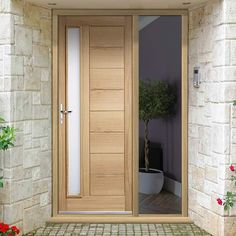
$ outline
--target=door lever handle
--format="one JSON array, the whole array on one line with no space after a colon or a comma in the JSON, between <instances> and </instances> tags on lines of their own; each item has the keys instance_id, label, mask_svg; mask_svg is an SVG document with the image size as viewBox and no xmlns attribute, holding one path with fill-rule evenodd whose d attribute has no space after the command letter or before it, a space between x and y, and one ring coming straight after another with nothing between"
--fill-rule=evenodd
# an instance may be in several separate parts
<instances>
[{"instance_id":1,"label":"door lever handle","mask_svg":"<svg viewBox=\"0 0 236 236\"><path fill-rule=\"evenodd\" d=\"M72 113L72 110L61 110L61 113L66 114Z\"/></svg>"},{"instance_id":2,"label":"door lever handle","mask_svg":"<svg viewBox=\"0 0 236 236\"><path fill-rule=\"evenodd\" d=\"M60 123L63 124L64 115L66 115L72 113L72 110L65 110L64 111L63 106L64 105L60 104Z\"/></svg>"}]
</instances>

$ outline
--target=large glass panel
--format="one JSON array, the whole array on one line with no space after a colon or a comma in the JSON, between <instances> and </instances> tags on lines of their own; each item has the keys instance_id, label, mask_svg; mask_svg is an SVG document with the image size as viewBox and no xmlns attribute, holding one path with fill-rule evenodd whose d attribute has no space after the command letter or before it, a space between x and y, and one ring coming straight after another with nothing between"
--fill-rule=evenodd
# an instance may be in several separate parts
<instances>
[{"instance_id":1,"label":"large glass panel","mask_svg":"<svg viewBox=\"0 0 236 236\"><path fill-rule=\"evenodd\" d=\"M68 73L67 84L67 109L72 111L72 113L69 113L67 117L68 124L67 125L67 139L68 161L68 195L80 195L80 28L69 28L67 34L67 69Z\"/></svg>"},{"instance_id":2,"label":"large glass panel","mask_svg":"<svg viewBox=\"0 0 236 236\"><path fill-rule=\"evenodd\" d=\"M181 214L181 165L182 161L181 154L181 57L181 16L139 16L139 75L140 85L139 96L140 104L139 145L140 148L139 153L139 214Z\"/></svg>"}]
</instances>

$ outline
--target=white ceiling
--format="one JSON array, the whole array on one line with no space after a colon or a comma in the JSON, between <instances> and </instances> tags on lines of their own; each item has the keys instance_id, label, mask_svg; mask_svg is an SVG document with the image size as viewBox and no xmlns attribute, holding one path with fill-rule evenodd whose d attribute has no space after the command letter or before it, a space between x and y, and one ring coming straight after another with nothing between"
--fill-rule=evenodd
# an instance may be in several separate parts
<instances>
[{"instance_id":1,"label":"white ceiling","mask_svg":"<svg viewBox=\"0 0 236 236\"><path fill-rule=\"evenodd\" d=\"M195 5L200 4L204 2L207 2L209 0L26 0L28 1L35 4L57 9L183 9L191 7ZM54 3L57 5L50 6L49 7L48 3ZM188 2L192 3L188 5L186 5L182 4Z\"/></svg>"}]
</instances>

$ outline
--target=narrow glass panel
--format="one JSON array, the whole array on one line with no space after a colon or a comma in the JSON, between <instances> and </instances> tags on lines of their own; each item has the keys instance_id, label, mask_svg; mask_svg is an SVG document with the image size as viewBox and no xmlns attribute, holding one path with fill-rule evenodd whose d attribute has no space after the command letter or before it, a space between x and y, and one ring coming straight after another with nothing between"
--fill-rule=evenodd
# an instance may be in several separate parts
<instances>
[{"instance_id":1,"label":"narrow glass panel","mask_svg":"<svg viewBox=\"0 0 236 236\"><path fill-rule=\"evenodd\" d=\"M68 138L67 142L68 152L68 195L80 195L80 28L69 28L67 33L68 37L67 42L67 62L68 70L67 93L67 109L73 112L68 114Z\"/></svg>"},{"instance_id":2,"label":"narrow glass panel","mask_svg":"<svg viewBox=\"0 0 236 236\"><path fill-rule=\"evenodd\" d=\"M139 214L181 214L182 210L181 206L182 198L182 181L181 177L182 171L182 164L181 135L182 130L181 123L182 118L181 113L182 109L181 104L182 95L181 86L182 75L181 66L182 59L181 50L181 35L182 31L181 26L181 16L139 16L139 82L140 86L139 91L139 168Z\"/></svg>"}]
</instances>

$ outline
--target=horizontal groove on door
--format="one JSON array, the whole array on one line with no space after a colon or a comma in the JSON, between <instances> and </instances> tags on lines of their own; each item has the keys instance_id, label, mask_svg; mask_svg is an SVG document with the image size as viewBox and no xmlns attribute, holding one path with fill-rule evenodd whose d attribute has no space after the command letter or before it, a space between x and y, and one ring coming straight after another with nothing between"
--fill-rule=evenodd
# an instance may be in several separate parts
<instances>
[{"instance_id":1,"label":"horizontal groove on door","mask_svg":"<svg viewBox=\"0 0 236 236\"><path fill-rule=\"evenodd\" d=\"M124 132L124 112L122 111L107 111L105 112L90 112L90 132L109 132L107 131L114 132L118 132L116 131Z\"/></svg>"},{"instance_id":2,"label":"horizontal groove on door","mask_svg":"<svg viewBox=\"0 0 236 236\"><path fill-rule=\"evenodd\" d=\"M91 90L96 89L124 89L124 69L120 69L114 68L110 69L108 68L105 68L101 69L91 69L90 72L90 88Z\"/></svg>"},{"instance_id":3,"label":"horizontal groove on door","mask_svg":"<svg viewBox=\"0 0 236 236\"><path fill-rule=\"evenodd\" d=\"M91 174L94 175L103 175L101 174L108 175L123 175L124 173L124 154L116 154L112 153L114 154L91 154L90 156Z\"/></svg>"},{"instance_id":4,"label":"horizontal groove on door","mask_svg":"<svg viewBox=\"0 0 236 236\"><path fill-rule=\"evenodd\" d=\"M124 50L121 49L123 48L90 48L90 67L91 69L98 68L124 68Z\"/></svg>"},{"instance_id":5,"label":"horizontal groove on door","mask_svg":"<svg viewBox=\"0 0 236 236\"><path fill-rule=\"evenodd\" d=\"M124 194L124 175L92 175L90 176L91 182L91 187L90 192L92 196L98 195L99 196L110 196L108 195L115 196L123 196Z\"/></svg>"},{"instance_id":6,"label":"horizontal groove on door","mask_svg":"<svg viewBox=\"0 0 236 236\"><path fill-rule=\"evenodd\" d=\"M124 153L124 133L90 133L90 153Z\"/></svg>"},{"instance_id":7,"label":"horizontal groove on door","mask_svg":"<svg viewBox=\"0 0 236 236\"><path fill-rule=\"evenodd\" d=\"M123 47L124 45L124 36L123 38L124 32L124 27L114 27L106 26L108 27L100 26L102 27L95 26L97 27L91 27L90 30L90 47Z\"/></svg>"},{"instance_id":8,"label":"horizontal groove on door","mask_svg":"<svg viewBox=\"0 0 236 236\"><path fill-rule=\"evenodd\" d=\"M116 110L124 110L124 91L122 90L91 90L90 93L90 111L109 110L109 111Z\"/></svg>"}]
</instances>

